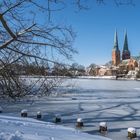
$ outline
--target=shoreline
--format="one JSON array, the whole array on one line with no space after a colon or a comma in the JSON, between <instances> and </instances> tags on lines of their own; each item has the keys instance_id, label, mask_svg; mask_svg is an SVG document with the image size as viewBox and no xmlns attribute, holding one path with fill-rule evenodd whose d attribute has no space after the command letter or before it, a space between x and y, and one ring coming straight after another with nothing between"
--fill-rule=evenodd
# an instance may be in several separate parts
<instances>
[{"instance_id":1,"label":"shoreline","mask_svg":"<svg viewBox=\"0 0 140 140\"><path fill-rule=\"evenodd\" d=\"M75 76L71 77L67 76L46 76L45 77L51 78L63 78L74 79L78 78L76 79L92 79L96 80L100 79L107 80L118 80L131 81L129 80L136 81L140 81L140 78L136 78L132 77L133 78L128 78L122 77L116 78L116 76ZM36 75L26 76L22 75L21 78L44 78L44 77L44 76L39 76L41 75Z\"/></svg>"},{"instance_id":2,"label":"shoreline","mask_svg":"<svg viewBox=\"0 0 140 140\"><path fill-rule=\"evenodd\" d=\"M77 76L74 78L83 79L95 79L99 80L97 79L109 80L118 80L131 81L129 80L136 81L140 81L140 78L118 78L116 79L116 76Z\"/></svg>"}]
</instances>

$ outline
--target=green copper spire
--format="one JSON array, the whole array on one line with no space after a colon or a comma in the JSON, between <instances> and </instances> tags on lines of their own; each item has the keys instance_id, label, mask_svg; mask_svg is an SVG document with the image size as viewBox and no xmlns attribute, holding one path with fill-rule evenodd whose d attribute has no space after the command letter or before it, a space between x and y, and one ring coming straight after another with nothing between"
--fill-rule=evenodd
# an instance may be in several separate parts
<instances>
[{"instance_id":1,"label":"green copper spire","mask_svg":"<svg viewBox=\"0 0 140 140\"><path fill-rule=\"evenodd\" d=\"M117 30L115 31L114 40L114 46L113 50L119 50L118 45L118 39Z\"/></svg>"},{"instance_id":2,"label":"green copper spire","mask_svg":"<svg viewBox=\"0 0 140 140\"><path fill-rule=\"evenodd\" d=\"M127 32L125 34L125 38L124 42L123 51L129 51L128 46L128 45Z\"/></svg>"},{"instance_id":3,"label":"green copper spire","mask_svg":"<svg viewBox=\"0 0 140 140\"><path fill-rule=\"evenodd\" d=\"M128 48L128 44L127 31L125 34L125 38L124 43L122 55L122 60L130 59L131 58L129 49Z\"/></svg>"}]
</instances>

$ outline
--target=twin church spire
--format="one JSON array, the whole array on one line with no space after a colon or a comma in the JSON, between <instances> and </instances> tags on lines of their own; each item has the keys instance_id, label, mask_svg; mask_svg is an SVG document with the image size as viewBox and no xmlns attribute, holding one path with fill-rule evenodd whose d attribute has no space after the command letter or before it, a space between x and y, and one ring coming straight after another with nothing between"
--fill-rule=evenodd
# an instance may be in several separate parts
<instances>
[{"instance_id":1,"label":"twin church spire","mask_svg":"<svg viewBox=\"0 0 140 140\"><path fill-rule=\"evenodd\" d=\"M128 51L128 41L127 36L127 32L125 33L125 37L124 44L123 51Z\"/></svg>"},{"instance_id":2,"label":"twin church spire","mask_svg":"<svg viewBox=\"0 0 140 140\"><path fill-rule=\"evenodd\" d=\"M114 48L112 49L118 50L119 49L118 44L118 38L117 31L115 31L114 40Z\"/></svg>"},{"instance_id":3,"label":"twin church spire","mask_svg":"<svg viewBox=\"0 0 140 140\"><path fill-rule=\"evenodd\" d=\"M124 43L122 55L122 60L129 59L130 59L130 52L128 48L128 42L127 35L127 31L125 34L125 38Z\"/></svg>"},{"instance_id":4,"label":"twin church spire","mask_svg":"<svg viewBox=\"0 0 140 140\"><path fill-rule=\"evenodd\" d=\"M114 41L114 45L112 53L112 64L116 66L119 64L120 64L120 52L118 42L118 38L117 31L115 31ZM123 48L122 55L122 60L130 59L130 52L128 48L128 42L127 33L126 31L125 36Z\"/></svg>"}]
</instances>

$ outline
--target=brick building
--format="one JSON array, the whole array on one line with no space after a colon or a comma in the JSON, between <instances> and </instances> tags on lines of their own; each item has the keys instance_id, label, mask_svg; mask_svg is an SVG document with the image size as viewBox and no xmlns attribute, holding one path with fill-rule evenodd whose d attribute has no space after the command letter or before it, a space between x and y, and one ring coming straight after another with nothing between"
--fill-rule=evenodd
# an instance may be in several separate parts
<instances>
[{"instance_id":1,"label":"brick building","mask_svg":"<svg viewBox=\"0 0 140 140\"><path fill-rule=\"evenodd\" d=\"M125 33L124 42L122 53L120 56L120 52L118 42L118 38L117 31L115 32L114 41L114 46L112 52L112 66L118 67L117 73L120 74L126 74L130 71L134 71L137 67L138 69L138 62L134 59L131 57L131 54L128 47L128 43L127 32Z\"/></svg>"}]
</instances>

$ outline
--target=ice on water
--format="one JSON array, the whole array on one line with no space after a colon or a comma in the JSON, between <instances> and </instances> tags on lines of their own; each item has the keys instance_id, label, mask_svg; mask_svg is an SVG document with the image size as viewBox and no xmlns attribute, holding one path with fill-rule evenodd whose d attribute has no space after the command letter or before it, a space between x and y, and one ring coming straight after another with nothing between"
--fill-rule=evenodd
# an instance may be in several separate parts
<instances>
[{"instance_id":1,"label":"ice on water","mask_svg":"<svg viewBox=\"0 0 140 140\"><path fill-rule=\"evenodd\" d=\"M76 125L77 118L82 118L84 121L84 127L81 131L91 134L92 136L96 135L100 136L99 129L99 122L107 122L108 128L108 132L104 137L110 138L114 140L127 140L127 130L129 127L133 127L137 129L137 133L138 139L140 136L140 95L140 82L137 81L102 80L86 79L71 79L66 81L65 85L69 84L75 85L68 88L62 87L57 90L57 93L59 93L59 96L44 97L38 100L32 104L23 102L14 104L5 105L1 105L3 110L7 110L2 114L12 116L19 116L19 112L24 108L28 109L29 117L34 118L38 110L42 112L43 116L42 121L49 122L53 122L53 118L55 117L55 114L59 114L63 117L63 121L60 125L68 127L75 128L75 123Z\"/></svg>"}]
</instances>

